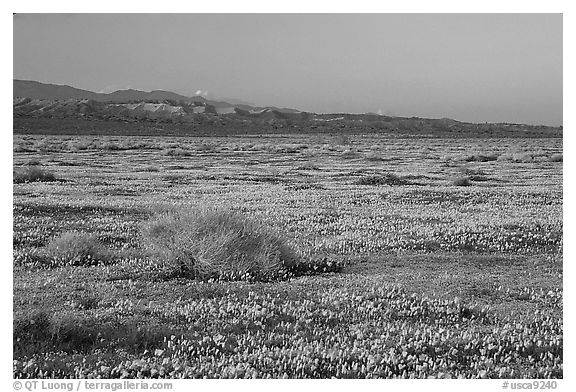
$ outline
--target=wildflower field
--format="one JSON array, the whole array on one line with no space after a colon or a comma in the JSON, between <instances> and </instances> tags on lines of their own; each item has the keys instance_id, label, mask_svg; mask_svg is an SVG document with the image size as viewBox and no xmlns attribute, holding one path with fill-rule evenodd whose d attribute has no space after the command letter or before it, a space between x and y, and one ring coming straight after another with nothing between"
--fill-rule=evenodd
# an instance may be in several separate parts
<instances>
[{"instance_id":1,"label":"wildflower field","mask_svg":"<svg viewBox=\"0 0 576 392\"><path fill-rule=\"evenodd\" d=\"M461 139L395 138L387 136L287 135L208 138L14 135L13 236L14 378L563 378L562 268L562 139ZM171 233L187 211L198 209L229 211L241 229L234 241L248 238L253 228L266 227L249 240L267 246L255 257L274 256L275 262L258 270L242 269L244 258L232 270L174 270L174 260L181 260L180 248L208 259L218 238L194 231L170 243ZM200 248L191 245L209 238L211 242ZM252 257L251 249L243 249L243 257Z\"/></svg>"}]
</instances>

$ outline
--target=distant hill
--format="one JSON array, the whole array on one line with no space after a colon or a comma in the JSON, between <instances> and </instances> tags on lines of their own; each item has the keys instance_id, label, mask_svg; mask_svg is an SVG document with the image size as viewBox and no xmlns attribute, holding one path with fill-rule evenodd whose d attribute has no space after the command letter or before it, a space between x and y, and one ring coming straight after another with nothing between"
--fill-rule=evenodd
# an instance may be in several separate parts
<instances>
[{"instance_id":1,"label":"distant hill","mask_svg":"<svg viewBox=\"0 0 576 392\"><path fill-rule=\"evenodd\" d=\"M122 102L135 101L158 100L188 101L192 99L172 92L160 90L156 90L149 92L140 91L138 90L129 89L127 90L121 90L106 94L99 94L99 97L95 100L103 102Z\"/></svg>"},{"instance_id":2,"label":"distant hill","mask_svg":"<svg viewBox=\"0 0 576 392\"><path fill-rule=\"evenodd\" d=\"M105 95L64 85L46 84L34 81L14 80L13 83L13 98L49 99L47 100L76 99L80 100L84 99L99 100L100 96Z\"/></svg>"},{"instance_id":3,"label":"distant hill","mask_svg":"<svg viewBox=\"0 0 576 392\"><path fill-rule=\"evenodd\" d=\"M161 90L156 90L149 92L131 89L120 90L109 93L99 93L75 88L70 86L41 83L36 81L19 80L15 79L13 82L13 98L26 98L48 100L65 100L69 99L84 100L90 100L102 102L127 103L141 101L162 101L169 100L179 102L196 102L211 106L222 112L230 113L234 112L234 108L238 107L244 110L253 111L259 111L268 108L283 113L299 113L297 109L269 107L257 107L251 106L239 100L234 100L234 103L224 101L208 100L201 96L188 97L173 92Z\"/></svg>"},{"instance_id":4,"label":"distant hill","mask_svg":"<svg viewBox=\"0 0 576 392\"><path fill-rule=\"evenodd\" d=\"M172 92L159 90L148 92L131 89L117 91L110 93L97 93L64 85L47 84L34 81L13 80L13 98L25 98L55 100L72 99L80 100L85 99L101 102L122 102L152 100L164 100L189 101L193 98L183 96Z\"/></svg>"}]
</instances>

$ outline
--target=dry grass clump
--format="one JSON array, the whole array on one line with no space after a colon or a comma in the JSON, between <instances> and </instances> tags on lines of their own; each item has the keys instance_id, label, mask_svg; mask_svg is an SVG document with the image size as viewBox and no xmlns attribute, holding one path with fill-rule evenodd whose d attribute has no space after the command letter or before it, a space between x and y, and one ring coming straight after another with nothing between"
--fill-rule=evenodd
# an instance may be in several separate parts
<instances>
[{"instance_id":1,"label":"dry grass clump","mask_svg":"<svg viewBox=\"0 0 576 392\"><path fill-rule=\"evenodd\" d=\"M48 310L18 312L13 319L13 345L15 357L21 357L36 354L42 352L58 352L75 353L98 349L105 346L115 345L127 349L132 352L139 352L160 346L166 336L170 336L173 331L162 325L148 323L139 325L134 321L123 322L120 329L116 323L111 323L104 317L88 313L78 313L73 311L55 312ZM76 310L84 310L97 309L99 305L99 298L88 295L88 297L72 302ZM67 367L63 365L59 370L63 370Z\"/></svg>"},{"instance_id":2,"label":"dry grass clump","mask_svg":"<svg viewBox=\"0 0 576 392\"><path fill-rule=\"evenodd\" d=\"M197 145L196 144L195 148L197 151L202 152L213 152L217 151L217 146L216 144L208 143L201 143Z\"/></svg>"},{"instance_id":3,"label":"dry grass clump","mask_svg":"<svg viewBox=\"0 0 576 392\"><path fill-rule=\"evenodd\" d=\"M16 153L35 152L36 150L32 148L32 143L29 141L20 141L16 142L16 140L13 144L13 152Z\"/></svg>"},{"instance_id":4,"label":"dry grass clump","mask_svg":"<svg viewBox=\"0 0 576 392\"><path fill-rule=\"evenodd\" d=\"M516 163L527 163L534 162L536 157L532 154L527 152L516 152L514 153L505 153L498 157L498 161L508 161Z\"/></svg>"},{"instance_id":5,"label":"dry grass clump","mask_svg":"<svg viewBox=\"0 0 576 392\"><path fill-rule=\"evenodd\" d=\"M469 177L465 176L466 177L461 177L457 178L452 181L452 185L457 186L468 186L472 185L471 181Z\"/></svg>"},{"instance_id":6,"label":"dry grass clump","mask_svg":"<svg viewBox=\"0 0 576 392\"><path fill-rule=\"evenodd\" d=\"M414 185L414 183L404 178L392 173L387 173L383 175L372 175L363 177L359 179L354 183L357 185L371 185L375 186L386 185L393 186L410 185Z\"/></svg>"},{"instance_id":7,"label":"dry grass clump","mask_svg":"<svg viewBox=\"0 0 576 392\"><path fill-rule=\"evenodd\" d=\"M554 154L548 159L552 162L563 162L563 154L559 154L561 153L557 154Z\"/></svg>"},{"instance_id":8,"label":"dry grass clump","mask_svg":"<svg viewBox=\"0 0 576 392\"><path fill-rule=\"evenodd\" d=\"M296 170L312 170L316 171L321 170L321 169L317 163L309 161L305 161L300 165L296 167Z\"/></svg>"},{"instance_id":9,"label":"dry grass clump","mask_svg":"<svg viewBox=\"0 0 576 392\"><path fill-rule=\"evenodd\" d=\"M37 165L33 165L24 169L15 171L13 174L13 183L41 182L50 182L57 181L56 176L51 172L43 170Z\"/></svg>"},{"instance_id":10,"label":"dry grass clump","mask_svg":"<svg viewBox=\"0 0 576 392\"><path fill-rule=\"evenodd\" d=\"M498 158L498 154L492 153L487 154L481 153L477 154L476 154L465 156L463 160L469 162L483 162L496 161Z\"/></svg>"},{"instance_id":11,"label":"dry grass clump","mask_svg":"<svg viewBox=\"0 0 576 392\"><path fill-rule=\"evenodd\" d=\"M349 146L351 143L350 137L348 135L344 134L339 134L333 139L332 144L336 145L345 146Z\"/></svg>"},{"instance_id":12,"label":"dry grass clump","mask_svg":"<svg viewBox=\"0 0 576 392\"><path fill-rule=\"evenodd\" d=\"M517 153L512 155L512 160L513 162L522 163L527 163L532 162L534 161L534 157L532 154L528 153Z\"/></svg>"},{"instance_id":13,"label":"dry grass clump","mask_svg":"<svg viewBox=\"0 0 576 392\"><path fill-rule=\"evenodd\" d=\"M190 151L186 150L182 148L169 148L171 149L164 150L164 155L171 156L191 156L194 154Z\"/></svg>"},{"instance_id":14,"label":"dry grass clump","mask_svg":"<svg viewBox=\"0 0 576 392\"><path fill-rule=\"evenodd\" d=\"M486 172L480 169L475 169L465 168L461 170L463 177L467 177L470 181L477 182L483 182L490 181L491 179L487 174Z\"/></svg>"},{"instance_id":15,"label":"dry grass clump","mask_svg":"<svg viewBox=\"0 0 576 392\"><path fill-rule=\"evenodd\" d=\"M343 158L351 159L352 158L356 158L359 156L357 152L353 150L349 149L346 149L339 155Z\"/></svg>"},{"instance_id":16,"label":"dry grass clump","mask_svg":"<svg viewBox=\"0 0 576 392\"><path fill-rule=\"evenodd\" d=\"M365 159L369 161L384 161L385 159L379 152L371 151L365 155Z\"/></svg>"},{"instance_id":17,"label":"dry grass clump","mask_svg":"<svg viewBox=\"0 0 576 392\"><path fill-rule=\"evenodd\" d=\"M98 264L106 258L106 253L102 247L96 236L90 234L77 232L66 232L58 236L51 239L45 249L46 256L51 260L52 264L59 265L70 265L77 266L94 265Z\"/></svg>"},{"instance_id":18,"label":"dry grass clump","mask_svg":"<svg viewBox=\"0 0 576 392\"><path fill-rule=\"evenodd\" d=\"M257 222L252 221L238 213L226 210L209 208L195 208L188 210L170 211L154 218L143 226L142 235L145 247L160 261L181 276L204 279L211 278L238 280L268 280L288 276L289 270L295 267L297 260L296 254L285 241L269 228Z\"/></svg>"}]
</instances>

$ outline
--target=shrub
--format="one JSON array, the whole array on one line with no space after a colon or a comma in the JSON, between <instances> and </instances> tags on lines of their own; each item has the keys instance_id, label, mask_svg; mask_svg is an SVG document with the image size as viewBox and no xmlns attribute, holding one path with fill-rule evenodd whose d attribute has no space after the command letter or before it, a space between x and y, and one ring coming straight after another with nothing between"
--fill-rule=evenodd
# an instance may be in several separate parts
<instances>
[{"instance_id":1,"label":"shrub","mask_svg":"<svg viewBox=\"0 0 576 392\"><path fill-rule=\"evenodd\" d=\"M296 170L313 170L318 171L316 170L321 170L319 166L315 163L313 162L307 161L305 162L296 168Z\"/></svg>"},{"instance_id":2,"label":"shrub","mask_svg":"<svg viewBox=\"0 0 576 392\"><path fill-rule=\"evenodd\" d=\"M14 341L24 341L29 342L29 341L46 339L50 334L49 327L50 329L51 315L44 310L40 310L25 314L21 314L14 317L13 322L13 333Z\"/></svg>"},{"instance_id":3,"label":"shrub","mask_svg":"<svg viewBox=\"0 0 576 392\"><path fill-rule=\"evenodd\" d=\"M204 279L208 278L231 279L251 279L266 280L286 276L288 272L297 262L297 256L284 240L262 224L251 221L237 213L225 210L205 208L195 208L187 211L173 211L156 217L143 226L142 233L145 247L156 257L182 276Z\"/></svg>"},{"instance_id":4,"label":"shrub","mask_svg":"<svg viewBox=\"0 0 576 392\"><path fill-rule=\"evenodd\" d=\"M105 260L106 255L101 245L95 236L90 234L75 232L66 232L50 240L45 250L48 257L51 258L53 263L57 265L93 265Z\"/></svg>"},{"instance_id":5,"label":"shrub","mask_svg":"<svg viewBox=\"0 0 576 392\"><path fill-rule=\"evenodd\" d=\"M171 156L191 156L193 155L191 151L185 150L181 148L172 148L164 151L164 155Z\"/></svg>"},{"instance_id":6,"label":"shrub","mask_svg":"<svg viewBox=\"0 0 576 392\"><path fill-rule=\"evenodd\" d=\"M13 181L15 183L38 182L48 182L57 181L57 180L54 174L50 172L42 170L39 166L30 166L24 169L14 172Z\"/></svg>"},{"instance_id":7,"label":"shrub","mask_svg":"<svg viewBox=\"0 0 576 392\"><path fill-rule=\"evenodd\" d=\"M348 149L346 149L341 153L341 157L344 158L354 158L358 157L358 153L355 151Z\"/></svg>"},{"instance_id":8,"label":"shrub","mask_svg":"<svg viewBox=\"0 0 576 392\"><path fill-rule=\"evenodd\" d=\"M462 174L466 175L467 176L486 176L487 174L484 170L478 169L464 168L462 169L461 170Z\"/></svg>"},{"instance_id":9,"label":"shrub","mask_svg":"<svg viewBox=\"0 0 576 392\"><path fill-rule=\"evenodd\" d=\"M466 168L462 170L462 174L466 177L471 181L478 182L484 182L492 180L487 176L487 173L482 170L478 169L474 169Z\"/></svg>"},{"instance_id":10,"label":"shrub","mask_svg":"<svg viewBox=\"0 0 576 392\"><path fill-rule=\"evenodd\" d=\"M100 325L94 317L78 317L72 313L58 314L58 317L53 317L50 324L51 336L51 343L60 350L68 352L76 352L86 350L96 346L100 339L99 333Z\"/></svg>"},{"instance_id":11,"label":"shrub","mask_svg":"<svg viewBox=\"0 0 576 392\"><path fill-rule=\"evenodd\" d=\"M365 159L369 161L382 161L386 160L382 157L382 155L376 152L371 152L367 154L366 153Z\"/></svg>"},{"instance_id":12,"label":"shrub","mask_svg":"<svg viewBox=\"0 0 576 392\"><path fill-rule=\"evenodd\" d=\"M287 190L293 191L306 190L326 190L325 186L321 184L308 182L308 183L295 184L289 185L284 188Z\"/></svg>"},{"instance_id":13,"label":"shrub","mask_svg":"<svg viewBox=\"0 0 576 392\"><path fill-rule=\"evenodd\" d=\"M533 161L534 159L534 157L529 153L516 153L512 155L512 161L518 163L528 163Z\"/></svg>"},{"instance_id":14,"label":"shrub","mask_svg":"<svg viewBox=\"0 0 576 392\"><path fill-rule=\"evenodd\" d=\"M21 143L15 143L13 146L13 151L14 153L27 152L35 152L36 150L31 148L31 146L29 143L23 142Z\"/></svg>"},{"instance_id":15,"label":"shrub","mask_svg":"<svg viewBox=\"0 0 576 392\"><path fill-rule=\"evenodd\" d=\"M348 135L344 134L338 134L334 139L334 144L337 145L347 146L351 144L350 138Z\"/></svg>"},{"instance_id":16,"label":"shrub","mask_svg":"<svg viewBox=\"0 0 576 392\"><path fill-rule=\"evenodd\" d=\"M469 186L471 185L471 181L469 177L461 177L454 179L452 183L455 186Z\"/></svg>"},{"instance_id":17,"label":"shrub","mask_svg":"<svg viewBox=\"0 0 576 392\"><path fill-rule=\"evenodd\" d=\"M69 149L72 151L84 151L95 147L93 143L89 141L84 140L82 141L77 141L69 144Z\"/></svg>"},{"instance_id":18,"label":"shrub","mask_svg":"<svg viewBox=\"0 0 576 392\"><path fill-rule=\"evenodd\" d=\"M202 152L211 152L215 151L217 147L215 144L207 143L202 143L196 146L196 150Z\"/></svg>"},{"instance_id":19,"label":"shrub","mask_svg":"<svg viewBox=\"0 0 576 392\"><path fill-rule=\"evenodd\" d=\"M124 149L121 145L117 144L114 142L107 142L102 145L102 149L112 151L122 150Z\"/></svg>"},{"instance_id":20,"label":"shrub","mask_svg":"<svg viewBox=\"0 0 576 392\"><path fill-rule=\"evenodd\" d=\"M391 173L387 173L383 175L372 175L363 177L356 181L355 185L388 185L392 186L407 185L413 185L413 183L404 178L398 176L398 175Z\"/></svg>"},{"instance_id":21,"label":"shrub","mask_svg":"<svg viewBox=\"0 0 576 392\"><path fill-rule=\"evenodd\" d=\"M554 154L548 159L552 162L563 162L563 154Z\"/></svg>"},{"instance_id":22,"label":"shrub","mask_svg":"<svg viewBox=\"0 0 576 392\"><path fill-rule=\"evenodd\" d=\"M141 170L145 172L158 172L161 170L157 167L153 166L146 166L141 169Z\"/></svg>"},{"instance_id":23,"label":"shrub","mask_svg":"<svg viewBox=\"0 0 576 392\"><path fill-rule=\"evenodd\" d=\"M67 144L57 140L41 140L36 146L39 151L44 152L59 152L65 150L67 146Z\"/></svg>"},{"instance_id":24,"label":"shrub","mask_svg":"<svg viewBox=\"0 0 576 392\"><path fill-rule=\"evenodd\" d=\"M300 145L292 144L284 144L280 145L277 145L273 151L279 153L297 153L301 150Z\"/></svg>"},{"instance_id":25,"label":"shrub","mask_svg":"<svg viewBox=\"0 0 576 392\"><path fill-rule=\"evenodd\" d=\"M474 161L477 162L484 162L495 161L498 159L498 155L493 153L491 154L478 154L467 156L464 157L464 160L470 162Z\"/></svg>"},{"instance_id":26,"label":"shrub","mask_svg":"<svg viewBox=\"0 0 576 392\"><path fill-rule=\"evenodd\" d=\"M140 352L160 346L166 336L170 336L174 331L163 325L146 323L146 325L131 320L121 324L120 329L117 322L111 322L93 314L88 313L66 312L55 313L43 310L31 312L21 313L15 315L13 323L13 348L15 357L28 356L48 352L62 352L73 353L86 352L106 346L115 346L124 348L131 352Z\"/></svg>"},{"instance_id":27,"label":"shrub","mask_svg":"<svg viewBox=\"0 0 576 392\"><path fill-rule=\"evenodd\" d=\"M469 176L470 181L479 182L486 182L491 180L491 178L481 175L473 175Z\"/></svg>"}]
</instances>

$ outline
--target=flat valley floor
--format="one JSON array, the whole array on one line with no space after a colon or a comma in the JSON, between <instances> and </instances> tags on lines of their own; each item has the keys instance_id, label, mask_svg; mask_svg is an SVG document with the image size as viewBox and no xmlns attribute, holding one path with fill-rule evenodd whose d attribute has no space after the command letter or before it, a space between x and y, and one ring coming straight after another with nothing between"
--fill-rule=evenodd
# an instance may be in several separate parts
<instances>
[{"instance_id":1,"label":"flat valley floor","mask_svg":"<svg viewBox=\"0 0 576 392\"><path fill-rule=\"evenodd\" d=\"M563 378L562 263L562 139L396 139L373 136L287 135L216 138L125 137L14 135L13 235L14 269L14 378L181 378ZM311 263L308 273L281 281L196 281L163 275L143 249L140 231L143 223L160 210L208 205L233 210L272 227ZM63 265L37 257L53 237L71 231L94 234L110 256L89 266ZM52 181L27 181L26 174L32 168L55 175Z\"/></svg>"}]
</instances>

